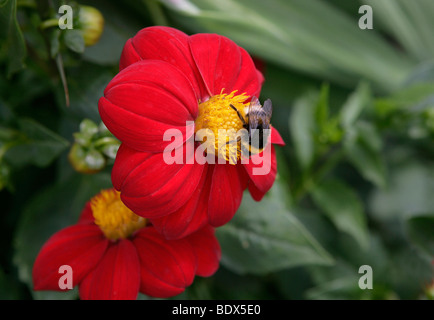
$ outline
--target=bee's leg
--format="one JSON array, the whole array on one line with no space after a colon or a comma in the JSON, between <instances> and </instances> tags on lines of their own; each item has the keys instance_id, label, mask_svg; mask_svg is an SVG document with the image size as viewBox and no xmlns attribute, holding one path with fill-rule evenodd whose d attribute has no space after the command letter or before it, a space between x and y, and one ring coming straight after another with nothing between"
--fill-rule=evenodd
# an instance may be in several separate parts
<instances>
[{"instance_id":1,"label":"bee's leg","mask_svg":"<svg viewBox=\"0 0 434 320\"><path fill-rule=\"evenodd\" d=\"M219 148L219 151L226 147L229 143L231 143L235 142L235 140L229 140L231 141L226 141L224 145ZM241 137L238 136L236 142L238 143L241 142ZM237 147L237 155L240 153L240 149L239 151Z\"/></svg>"},{"instance_id":2,"label":"bee's leg","mask_svg":"<svg viewBox=\"0 0 434 320\"><path fill-rule=\"evenodd\" d=\"M248 125L247 124L245 120L237 108L236 108L231 104L230 103L230 107L237 112L237 114L240 120L242 121L243 125L244 126Z\"/></svg>"}]
</instances>

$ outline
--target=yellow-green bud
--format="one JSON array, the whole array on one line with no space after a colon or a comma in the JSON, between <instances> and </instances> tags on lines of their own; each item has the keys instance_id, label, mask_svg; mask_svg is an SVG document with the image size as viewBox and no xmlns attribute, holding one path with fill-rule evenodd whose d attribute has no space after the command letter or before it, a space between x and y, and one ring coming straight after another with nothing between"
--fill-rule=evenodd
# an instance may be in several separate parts
<instances>
[{"instance_id":1,"label":"yellow-green bud","mask_svg":"<svg viewBox=\"0 0 434 320\"><path fill-rule=\"evenodd\" d=\"M100 11L93 7L84 5L80 5L79 16L80 29L82 29L85 46L92 46L98 42L103 32L104 26L104 18Z\"/></svg>"},{"instance_id":2,"label":"yellow-green bud","mask_svg":"<svg viewBox=\"0 0 434 320\"><path fill-rule=\"evenodd\" d=\"M87 174L91 174L96 173L102 170L106 166L106 161L103 155L96 150L92 149L88 150L77 143L74 143L68 155L68 159L74 169L78 172Z\"/></svg>"}]
</instances>

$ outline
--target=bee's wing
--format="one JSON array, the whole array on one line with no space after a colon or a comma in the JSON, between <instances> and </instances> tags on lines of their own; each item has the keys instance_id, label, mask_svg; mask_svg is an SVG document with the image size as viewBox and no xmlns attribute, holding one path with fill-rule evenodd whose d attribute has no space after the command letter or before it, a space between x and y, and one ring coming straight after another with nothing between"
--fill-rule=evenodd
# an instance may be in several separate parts
<instances>
[{"instance_id":1,"label":"bee's wing","mask_svg":"<svg viewBox=\"0 0 434 320\"><path fill-rule=\"evenodd\" d=\"M270 119L272 115L272 103L270 99L267 99L264 103L263 107L262 107L264 112L265 112L267 118Z\"/></svg>"},{"instance_id":2,"label":"bee's wing","mask_svg":"<svg viewBox=\"0 0 434 320\"><path fill-rule=\"evenodd\" d=\"M259 122L258 121L258 114L254 112L251 112L254 106L260 106L260 103L257 97L255 96L253 96L249 105L248 114L248 119L249 127L250 129L254 129L257 128Z\"/></svg>"}]
</instances>

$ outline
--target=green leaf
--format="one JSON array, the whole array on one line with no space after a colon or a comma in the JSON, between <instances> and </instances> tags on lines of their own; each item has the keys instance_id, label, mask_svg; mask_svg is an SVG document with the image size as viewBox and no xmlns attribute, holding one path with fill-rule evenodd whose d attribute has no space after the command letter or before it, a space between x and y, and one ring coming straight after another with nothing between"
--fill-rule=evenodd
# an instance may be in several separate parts
<instances>
[{"instance_id":1,"label":"green leaf","mask_svg":"<svg viewBox=\"0 0 434 320\"><path fill-rule=\"evenodd\" d=\"M24 60L26 56L26 49L24 39L17 20L17 7L16 0L4 0L0 2L0 43L2 43L0 50L0 55L6 54L8 59L7 66L7 77L10 77L14 73L18 71L24 67Z\"/></svg>"},{"instance_id":2,"label":"green leaf","mask_svg":"<svg viewBox=\"0 0 434 320\"><path fill-rule=\"evenodd\" d=\"M65 45L70 49L78 53L83 53L85 49L85 45L83 35L81 30L70 29L66 29L62 32L64 32L64 37L63 37Z\"/></svg>"},{"instance_id":3,"label":"green leaf","mask_svg":"<svg viewBox=\"0 0 434 320\"><path fill-rule=\"evenodd\" d=\"M32 268L37 255L45 242L55 233L63 228L76 223L85 203L102 189L112 187L109 173L100 173L91 176L75 174L69 179L59 184L52 185L33 197L28 203L22 213L22 217L18 226L14 240L15 253L13 259L14 263L17 267L20 280L28 285L31 290L32 286ZM47 292L33 292L35 298L40 299L70 299L75 297L74 292L69 291L65 293Z\"/></svg>"},{"instance_id":4,"label":"green leaf","mask_svg":"<svg viewBox=\"0 0 434 320\"><path fill-rule=\"evenodd\" d=\"M328 216L338 229L352 236L359 244L363 249L367 248L369 240L366 218L364 211L363 205L361 201L353 190L342 182L338 180L328 180L323 182L314 189L312 193L312 197L319 208Z\"/></svg>"},{"instance_id":5,"label":"green leaf","mask_svg":"<svg viewBox=\"0 0 434 320\"><path fill-rule=\"evenodd\" d=\"M388 116L392 113L401 110L409 112L419 112L433 105L434 97L434 82L425 82L421 83L417 83L404 88L389 96L377 99L374 105L378 114L382 116Z\"/></svg>"},{"instance_id":6,"label":"green leaf","mask_svg":"<svg viewBox=\"0 0 434 320\"><path fill-rule=\"evenodd\" d=\"M356 19L352 19L346 14L327 1L315 0L222 0L218 1L208 0L175 1L161 0L168 8L175 12L174 18L187 28L195 32L211 32L221 34L230 38L243 47L250 53L289 68L301 71L327 81L332 81L347 87L357 85L361 78L374 83L377 90L389 92L399 87L415 65L414 61L400 53L374 30L360 30Z\"/></svg>"},{"instance_id":7,"label":"green leaf","mask_svg":"<svg viewBox=\"0 0 434 320\"><path fill-rule=\"evenodd\" d=\"M371 101L371 94L369 85L365 82L363 82L357 87L356 91L352 93L342 107L339 114L340 118L340 123L346 130L350 130L357 119L364 109L368 106Z\"/></svg>"},{"instance_id":8,"label":"green leaf","mask_svg":"<svg viewBox=\"0 0 434 320\"><path fill-rule=\"evenodd\" d=\"M344 148L346 155L349 160L358 170L364 178L373 183L379 187L384 187L386 184L386 166L382 154L382 142L378 132L372 124L360 121L354 126L354 131L349 131L344 142Z\"/></svg>"},{"instance_id":9,"label":"green leaf","mask_svg":"<svg viewBox=\"0 0 434 320\"><path fill-rule=\"evenodd\" d=\"M406 51L410 53L418 60L422 61L431 59L434 53L434 44L432 41L432 35L430 31L434 29L434 23L431 18L434 14L434 6L431 0L420 0L410 3L405 0L384 0L380 1L370 0L363 0L372 7L375 19L379 24L402 45Z\"/></svg>"},{"instance_id":10,"label":"green leaf","mask_svg":"<svg viewBox=\"0 0 434 320\"><path fill-rule=\"evenodd\" d=\"M242 274L248 273L261 274L272 272L295 266L310 264L331 264L334 260L321 246L290 211L285 206L284 201L286 193L282 184L277 180L267 196L260 202L256 202L246 195L240 208L231 222L215 231L222 247L222 264L234 272Z\"/></svg>"},{"instance_id":11,"label":"green leaf","mask_svg":"<svg viewBox=\"0 0 434 320\"><path fill-rule=\"evenodd\" d=\"M309 93L295 101L289 121L289 126L295 149L297 158L302 168L307 169L313 162L315 154L315 140L313 136L315 132L316 128L314 115L315 111L315 107L317 100L317 95L314 93Z\"/></svg>"},{"instance_id":12,"label":"green leaf","mask_svg":"<svg viewBox=\"0 0 434 320\"><path fill-rule=\"evenodd\" d=\"M54 160L69 146L69 142L63 138L35 121L31 119L20 119L18 122L22 136L18 142L13 147L9 148L5 154L5 159L10 163L17 167L32 164L41 167L47 166Z\"/></svg>"},{"instance_id":13,"label":"green leaf","mask_svg":"<svg viewBox=\"0 0 434 320\"><path fill-rule=\"evenodd\" d=\"M317 124L319 128L323 128L326 126L329 116L329 86L328 84L324 84L321 88L319 95L318 102L315 109L315 119Z\"/></svg>"},{"instance_id":14,"label":"green leaf","mask_svg":"<svg viewBox=\"0 0 434 320\"><path fill-rule=\"evenodd\" d=\"M377 219L385 221L389 226L391 220L407 218L425 212L431 212L434 207L434 170L434 165L421 160L414 157L414 154L398 149L391 149L388 154L388 159L390 175L388 186L383 189L377 189L370 195L369 202L370 211L374 214Z\"/></svg>"},{"instance_id":15,"label":"green leaf","mask_svg":"<svg viewBox=\"0 0 434 320\"><path fill-rule=\"evenodd\" d=\"M434 216L430 216L416 216L412 217L407 220L407 231L411 241L423 252L427 255L430 260L434 260Z\"/></svg>"}]
</instances>

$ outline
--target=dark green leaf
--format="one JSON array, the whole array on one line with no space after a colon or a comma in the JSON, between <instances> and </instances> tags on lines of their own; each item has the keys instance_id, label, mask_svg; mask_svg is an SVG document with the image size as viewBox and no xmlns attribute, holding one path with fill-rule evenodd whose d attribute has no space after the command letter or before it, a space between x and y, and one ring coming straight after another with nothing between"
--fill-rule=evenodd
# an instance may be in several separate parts
<instances>
[{"instance_id":1,"label":"dark green leaf","mask_svg":"<svg viewBox=\"0 0 434 320\"><path fill-rule=\"evenodd\" d=\"M23 166L29 164L33 164L42 167L44 167L48 165L55 159L69 146L69 142L60 136L31 119L21 119L19 122L19 127L22 137L14 146L7 150L4 158L10 163L17 167Z\"/></svg>"},{"instance_id":2,"label":"dark green leaf","mask_svg":"<svg viewBox=\"0 0 434 320\"><path fill-rule=\"evenodd\" d=\"M354 237L362 248L366 249L368 245L368 233L366 219L362 202L360 200L355 192L351 188L340 181L336 180L328 180L323 182L313 190L312 195L316 203L332 221L338 229Z\"/></svg>"},{"instance_id":3,"label":"dark green leaf","mask_svg":"<svg viewBox=\"0 0 434 320\"><path fill-rule=\"evenodd\" d=\"M390 150L388 154L388 159L390 169L389 182L386 188L375 190L371 195L369 202L370 209L377 219L388 221L395 219L407 218L425 212L431 212L434 207L434 170L434 166L414 157L414 155L399 149L394 150Z\"/></svg>"},{"instance_id":4,"label":"dark green leaf","mask_svg":"<svg viewBox=\"0 0 434 320\"><path fill-rule=\"evenodd\" d=\"M64 36L63 38L66 46L73 51L77 52L78 53L83 53L85 49L85 45L83 36L81 30L70 29L66 29L62 32L64 32Z\"/></svg>"},{"instance_id":5,"label":"dark green leaf","mask_svg":"<svg viewBox=\"0 0 434 320\"><path fill-rule=\"evenodd\" d=\"M416 216L412 217L407 220L407 228L410 239L420 250L426 254L430 260L434 260L434 216Z\"/></svg>"},{"instance_id":6,"label":"dark green leaf","mask_svg":"<svg viewBox=\"0 0 434 320\"><path fill-rule=\"evenodd\" d=\"M276 181L269 193L260 203L256 202L246 195L240 208L231 222L217 230L217 235L222 247L222 263L228 268L235 272L243 274L248 273L261 274L305 264L331 264L333 260L330 256L296 218L285 206L285 192L281 183Z\"/></svg>"},{"instance_id":7,"label":"dark green leaf","mask_svg":"<svg viewBox=\"0 0 434 320\"><path fill-rule=\"evenodd\" d=\"M315 114L315 107L317 100L317 95L313 93L309 93L296 101L294 104L290 119L289 120L289 127L295 148L297 158L302 168L306 169L312 164L315 154L315 143L314 134L316 130L314 112Z\"/></svg>"},{"instance_id":8,"label":"dark green leaf","mask_svg":"<svg viewBox=\"0 0 434 320\"><path fill-rule=\"evenodd\" d=\"M368 106L371 101L371 95L370 88L368 84L363 81L357 88L355 92L351 94L340 110L340 123L346 130L350 130L357 119L363 110Z\"/></svg>"},{"instance_id":9,"label":"dark green leaf","mask_svg":"<svg viewBox=\"0 0 434 320\"><path fill-rule=\"evenodd\" d=\"M380 187L384 187L386 184L386 168L382 153L382 143L380 135L370 123L366 122L358 122L352 131L347 132L346 140L344 142L344 148L347 156L351 163L356 167L363 177Z\"/></svg>"},{"instance_id":10,"label":"dark green leaf","mask_svg":"<svg viewBox=\"0 0 434 320\"><path fill-rule=\"evenodd\" d=\"M16 0L4 0L0 2L0 44L1 42L0 54L6 54L8 59L7 68L7 76L9 77L14 73L18 71L24 67L24 60L26 56L26 49L24 39L17 21L17 7Z\"/></svg>"},{"instance_id":11,"label":"dark green leaf","mask_svg":"<svg viewBox=\"0 0 434 320\"><path fill-rule=\"evenodd\" d=\"M356 21L327 1L315 0L224 0L220 1L208 0L173 1L161 0L172 10L176 12L175 18L183 25L196 32L213 32L227 36L245 48L251 53L289 68L298 70L324 80L334 81L348 87L355 85L363 78L375 83L375 89L382 91L391 91L399 87L414 67L414 61L403 55L386 41L374 30L361 30Z\"/></svg>"}]
</instances>

